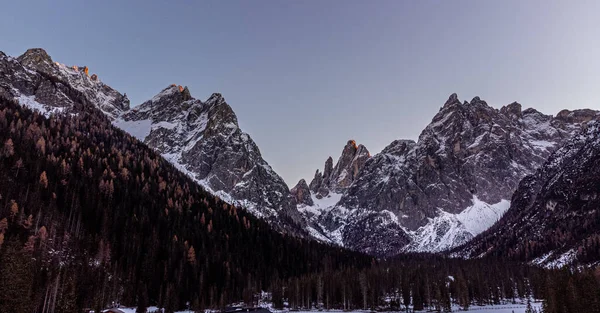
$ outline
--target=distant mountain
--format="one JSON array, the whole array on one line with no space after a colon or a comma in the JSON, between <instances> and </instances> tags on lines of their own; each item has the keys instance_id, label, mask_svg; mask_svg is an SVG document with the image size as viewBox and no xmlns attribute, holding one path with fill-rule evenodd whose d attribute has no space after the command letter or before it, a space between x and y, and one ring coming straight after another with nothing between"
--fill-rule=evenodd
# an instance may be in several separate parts
<instances>
[{"instance_id":1,"label":"distant mountain","mask_svg":"<svg viewBox=\"0 0 600 313\"><path fill-rule=\"evenodd\" d=\"M453 255L465 257L500 256L550 267L559 267L563 265L575 263L584 264L597 264L600 259L600 122L591 123L565 145L551 155L547 161L536 171L522 180L513 196L510 208L499 222L467 244L455 250Z\"/></svg>"},{"instance_id":2,"label":"distant mountain","mask_svg":"<svg viewBox=\"0 0 600 313\"><path fill-rule=\"evenodd\" d=\"M599 117L598 112L590 110L562 111L555 117L543 114L533 109L522 110L520 103L513 103L497 110L476 96L471 102L461 103L453 93L419 137L418 142L397 139L379 153L367 159L348 186L332 190L342 192L328 197L328 204L315 209L309 206L313 223L322 236L343 246L378 255L392 255L404 251L441 251L466 242L500 219L509 206L509 201L520 180L543 164L551 153L578 132L583 124ZM327 160L323 176L318 171L313 182L318 182L321 176L328 177L333 161ZM314 198L324 197L324 191L312 188Z\"/></svg>"}]
</instances>

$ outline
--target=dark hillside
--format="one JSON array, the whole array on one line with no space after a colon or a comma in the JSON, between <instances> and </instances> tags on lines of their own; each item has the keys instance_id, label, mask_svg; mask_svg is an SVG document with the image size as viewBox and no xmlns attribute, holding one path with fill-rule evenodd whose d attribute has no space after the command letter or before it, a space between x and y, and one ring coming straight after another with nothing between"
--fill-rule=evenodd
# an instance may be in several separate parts
<instances>
[{"instance_id":1,"label":"dark hillside","mask_svg":"<svg viewBox=\"0 0 600 313\"><path fill-rule=\"evenodd\" d=\"M361 267L371 264L372 259L361 254L283 235L270 229L266 223L208 194L146 146L127 134L113 127L105 116L94 108L83 106L77 115L45 117L4 99L0 99L0 268L3 282L0 287L0 313L23 305L23 312L50 310L50 312L76 312L83 308L104 306L115 300L132 305L137 303L164 306L170 311L185 307L187 300L194 307L214 307L241 299L243 293L268 288L271 280L287 278L326 269L341 269L349 265Z\"/></svg>"}]
</instances>

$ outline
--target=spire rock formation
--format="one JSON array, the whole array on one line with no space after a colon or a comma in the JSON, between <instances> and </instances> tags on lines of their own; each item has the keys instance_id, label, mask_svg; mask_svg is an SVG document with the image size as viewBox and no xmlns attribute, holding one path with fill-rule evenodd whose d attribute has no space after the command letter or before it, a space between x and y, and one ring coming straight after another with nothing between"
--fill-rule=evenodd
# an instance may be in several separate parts
<instances>
[{"instance_id":1,"label":"spire rock formation","mask_svg":"<svg viewBox=\"0 0 600 313\"><path fill-rule=\"evenodd\" d=\"M362 145L357 146L355 140L349 140L343 149L342 153L334 168L333 159L330 157L326 160L323 173L322 175L318 170L310 184L310 188L315 194L318 199L325 197L331 192L339 193L349 187L357 176L367 160L370 156L369 151Z\"/></svg>"}]
</instances>

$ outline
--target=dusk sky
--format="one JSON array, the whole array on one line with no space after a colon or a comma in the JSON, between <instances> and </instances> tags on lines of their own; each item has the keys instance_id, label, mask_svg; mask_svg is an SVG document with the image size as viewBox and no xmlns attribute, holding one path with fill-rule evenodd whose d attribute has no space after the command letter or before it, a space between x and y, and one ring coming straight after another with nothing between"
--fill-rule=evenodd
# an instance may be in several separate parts
<instances>
[{"instance_id":1,"label":"dusk sky","mask_svg":"<svg viewBox=\"0 0 600 313\"><path fill-rule=\"evenodd\" d=\"M497 108L515 101L548 114L555 114L562 109L589 108L600 109L600 1L340 1L59 1L5 1L0 12L0 51L16 57L32 46L44 48L55 61L71 65L86 65L106 83L129 97L133 105L138 105L172 83L188 86L194 97L204 100L214 92L220 92L236 112L241 128L255 140L264 157L292 188L300 178L311 179L316 169L321 169L330 154L336 161L348 139L354 139L375 154L397 138L415 139L454 91L462 101L478 96Z\"/></svg>"}]
</instances>

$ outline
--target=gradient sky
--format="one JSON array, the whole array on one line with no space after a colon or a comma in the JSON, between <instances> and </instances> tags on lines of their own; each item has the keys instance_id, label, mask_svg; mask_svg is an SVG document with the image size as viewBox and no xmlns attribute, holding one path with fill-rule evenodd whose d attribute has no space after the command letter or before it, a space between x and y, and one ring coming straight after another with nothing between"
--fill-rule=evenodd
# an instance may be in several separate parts
<instances>
[{"instance_id":1,"label":"gradient sky","mask_svg":"<svg viewBox=\"0 0 600 313\"><path fill-rule=\"evenodd\" d=\"M337 159L346 141L351 138L365 145L374 155L396 138L416 139L451 93L456 92L463 101L478 95L496 108L514 101L552 115L565 108L599 108L600 82L600 1L401 1L340 1L38 1L3 2L0 14L0 51L17 57L30 47L42 47L57 61L67 64L86 65L106 83L129 96L133 105L138 105L172 83L187 85L194 97L205 100L214 92L220 92L236 112L241 126L257 143L264 157L291 187L301 178L309 180L329 155Z\"/></svg>"}]
</instances>

